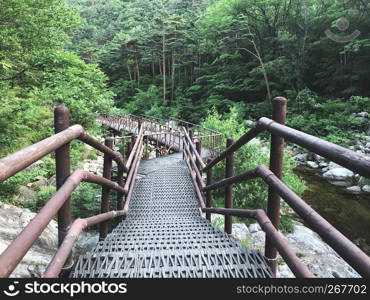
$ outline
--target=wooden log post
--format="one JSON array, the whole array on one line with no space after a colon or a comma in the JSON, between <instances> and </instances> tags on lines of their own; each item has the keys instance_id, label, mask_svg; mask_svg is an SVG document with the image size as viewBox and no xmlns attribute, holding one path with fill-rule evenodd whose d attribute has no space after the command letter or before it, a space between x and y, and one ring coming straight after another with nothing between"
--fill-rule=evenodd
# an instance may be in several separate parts
<instances>
[{"instance_id":1,"label":"wooden log post","mask_svg":"<svg viewBox=\"0 0 370 300\"><path fill-rule=\"evenodd\" d=\"M270 159L270 170L280 179L282 179L283 162L284 152L284 140L285 139L273 134L271 136ZM268 194L267 215L276 229L279 230L280 222L280 203L281 199L278 193L271 187L269 187ZM277 97L272 100L272 119L276 122L284 125L286 120L287 99L281 97ZM276 276L277 268L277 251L272 242L269 238L266 238L265 249L265 255L269 262L270 267L272 272L274 276Z\"/></svg>"}]
</instances>

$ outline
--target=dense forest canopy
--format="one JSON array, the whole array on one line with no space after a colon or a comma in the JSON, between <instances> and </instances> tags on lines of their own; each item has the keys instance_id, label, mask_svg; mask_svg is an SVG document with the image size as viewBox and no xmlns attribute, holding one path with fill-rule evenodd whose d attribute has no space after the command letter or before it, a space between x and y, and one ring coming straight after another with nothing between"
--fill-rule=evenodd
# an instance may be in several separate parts
<instances>
[{"instance_id":1,"label":"dense forest canopy","mask_svg":"<svg viewBox=\"0 0 370 300\"><path fill-rule=\"evenodd\" d=\"M63 102L72 110L73 121L94 128L93 113L100 111L108 111L114 107L133 113L153 115L163 117L174 116L200 123L213 108L223 114L236 104L244 119L253 119L269 113L269 102L276 94L289 98L289 125L344 144L350 139L349 133L365 129L364 125L350 117L352 113L369 109L370 47L370 7L368 1L356 0L113 0L1 0L0 23L0 85L2 105L0 109L0 142L2 155L46 136L50 130L46 124L51 124L52 107Z\"/></svg>"}]
</instances>

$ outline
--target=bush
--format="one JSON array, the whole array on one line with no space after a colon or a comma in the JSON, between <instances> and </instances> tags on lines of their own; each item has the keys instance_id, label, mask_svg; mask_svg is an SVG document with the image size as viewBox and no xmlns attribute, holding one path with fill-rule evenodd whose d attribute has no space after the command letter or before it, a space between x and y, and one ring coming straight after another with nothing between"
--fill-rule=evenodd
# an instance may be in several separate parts
<instances>
[{"instance_id":1,"label":"bush","mask_svg":"<svg viewBox=\"0 0 370 300\"><path fill-rule=\"evenodd\" d=\"M72 215L73 219L90 217L94 215L99 214L100 210L100 203L101 187L97 185L86 183L81 183L79 188L73 192L72 197ZM50 186L48 187L42 188L35 199L26 203L25 207L36 213L40 211L40 210L53 195L56 192L55 187Z\"/></svg>"},{"instance_id":2,"label":"bush","mask_svg":"<svg viewBox=\"0 0 370 300\"><path fill-rule=\"evenodd\" d=\"M234 208L255 209L262 208L266 210L268 189L267 185L260 179L255 179L234 186ZM235 175L243 173L254 168L259 165L264 165L268 166L269 162L269 150L268 146L255 139L250 142L238 150L235 155L234 170ZM226 145L226 137L232 137L235 141L243 135L246 131L243 125L241 117L236 107L233 107L228 115L224 117L213 111L203 123L204 126L221 132L223 135L222 144ZM283 180L293 191L299 195L303 193L305 186L303 181L298 176L293 173L293 168L296 166L294 161L287 152L284 158L284 169ZM214 166L214 180L220 180L224 178L225 163L224 161ZM216 205L223 206L223 192L221 188L215 194ZM285 226L285 230L291 229L291 222L286 221L287 216L283 216L282 222Z\"/></svg>"}]
</instances>

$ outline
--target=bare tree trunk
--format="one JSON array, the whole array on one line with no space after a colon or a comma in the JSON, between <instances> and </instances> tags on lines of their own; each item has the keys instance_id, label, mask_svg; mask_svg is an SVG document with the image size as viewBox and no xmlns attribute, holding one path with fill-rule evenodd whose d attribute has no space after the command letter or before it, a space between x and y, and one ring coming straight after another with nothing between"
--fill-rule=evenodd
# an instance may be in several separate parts
<instances>
[{"instance_id":1,"label":"bare tree trunk","mask_svg":"<svg viewBox=\"0 0 370 300\"><path fill-rule=\"evenodd\" d=\"M175 87L175 82L176 68L175 63L176 65L176 57L174 53L172 53L172 65L171 84L171 101L175 100L174 99Z\"/></svg>"},{"instance_id":2,"label":"bare tree trunk","mask_svg":"<svg viewBox=\"0 0 370 300\"><path fill-rule=\"evenodd\" d=\"M163 34L162 37L162 51L163 69L163 104L166 105L166 39L164 31L164 25L162 21Z\"/></svg>"}]
</instances>

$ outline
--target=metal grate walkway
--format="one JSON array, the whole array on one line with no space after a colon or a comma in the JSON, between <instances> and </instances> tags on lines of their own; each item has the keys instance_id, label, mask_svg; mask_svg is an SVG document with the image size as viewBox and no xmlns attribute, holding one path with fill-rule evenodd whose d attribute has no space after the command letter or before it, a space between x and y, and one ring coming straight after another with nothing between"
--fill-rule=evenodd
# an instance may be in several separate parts
<instances>
[{"instance_id":1,"label":"metal grate walkway","mask_svg":"<svg viewBox=\"0 0 370 300\"><path fill-rule=\"evenodd\" d=\"M137 181L127 218L118 225L108 236L104 241L99 242L93 250L79 258L70 276L86 278L104 277L129 278L263 278L272 276L269 268L263 256L257 251L241 247L224 233L216 229L205 219L201 215L188 169L180 154L177 154L148 161L143 161L140 171L145 177Z\"/></svg>"}]
</instances>

